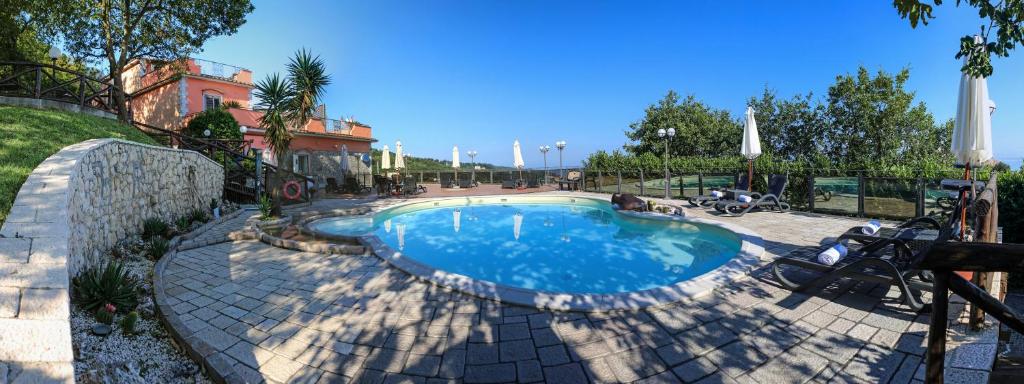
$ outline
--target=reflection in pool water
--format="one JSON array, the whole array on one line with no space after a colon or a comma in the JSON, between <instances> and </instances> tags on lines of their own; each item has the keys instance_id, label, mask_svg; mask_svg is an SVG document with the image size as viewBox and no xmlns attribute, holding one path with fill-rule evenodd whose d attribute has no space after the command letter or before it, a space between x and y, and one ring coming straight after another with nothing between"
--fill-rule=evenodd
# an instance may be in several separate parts
<instances>
[{"instance_id":1,"label":"reflection in pool water","mask_svg":"<svg viewBox=\"0 0 1024 384\"><path fill-rule=\"evenodd\" d=\"M720 227L695 223L644 219L626 216L613 211L608 203L588 200L570 204L538 203L480 204L440 207L421 205L383 211L371 217L326 219L312 223L313 229L326 233L345 235L373 234L404 255L441 270L511 286L567 293L614 293L634 291L672 284L698 276L722 265L738 253L741 243L737 235Z\"/></svg>"}]
</instances>

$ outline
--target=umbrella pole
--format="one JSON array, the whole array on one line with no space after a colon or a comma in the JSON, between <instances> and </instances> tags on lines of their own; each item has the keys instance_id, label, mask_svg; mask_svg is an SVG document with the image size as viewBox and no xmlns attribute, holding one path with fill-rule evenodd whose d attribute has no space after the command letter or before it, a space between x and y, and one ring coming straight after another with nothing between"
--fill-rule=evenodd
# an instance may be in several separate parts
<instances>
[{"instance_id":1,"label":"umbrella pole","mask_svg":"<svg viewBox=\"0 0 1024 384\"><path fill-rule=\"evenodd\" d=\"M753 177L753 161L752 159L748 159L748 191L752 191Z\"/></svg>"},{"instance_id":2,"label":"umbrella pole","mask_svg":"<svg viewBox=\"0 0 1024 384\"><path fill-rule=\"evenodd\" d=\"M966 192L962 191L960 196L961 200L961 205L960 232L960 240L962 241L965 239L966 221L967 202L965 201L967 196ZM965 165L965 170L964 179L970 182L971 174L971 165L969 161ZM974 186L972 184L970 187L973 193Z\"/></svg>"}]
</instances>

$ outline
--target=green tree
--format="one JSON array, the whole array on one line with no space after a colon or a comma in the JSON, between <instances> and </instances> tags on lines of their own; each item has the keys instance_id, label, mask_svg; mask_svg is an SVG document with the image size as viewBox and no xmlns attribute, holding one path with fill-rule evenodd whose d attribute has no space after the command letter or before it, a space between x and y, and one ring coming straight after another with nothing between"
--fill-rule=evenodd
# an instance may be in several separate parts
<instances>
[{"instance_id":1,"label":"green tree","mask_svg":"<svg viewBox=\"0 0 1024 384\"><path fill-rule=\"evenodd\" d=\"M773 90L766 87L760 98L751 98L748 103L754 110L763 152L785 160L809 160L821 150L821 139L827 128L824 119L824 109L821 105L814 102L811 92L805 95L796 95L787 100L778 98Z\"/></svg>"},{"instance_id":2,"label":"green tree","mask_svg":"<svg viewBox=\"0 0 1024 384\"><path fill-rule=\"evenodd\" d=\"M969 57L963 68L963 71L974 75L988 77L993 73L990 56L994 54L1005 58L1019 44L1024 43L1024 2L999 0L995 2L991 0L956 0L956 6L963 4L977 9L979 17L983 23L980 27L980 34L983 38L981 43L976 43L972 35L966 35L961 38L960 45L956 58ZM893 0L894 6L902 18L909 20L912 28L916 28L918 24L927 25L930 19L933 19L933 6L942 6L943 0L926 0ZM989 41L993 30L995 34L995 41Z\"/></svg>"},{"instance_id":3,"label":"green tree","mask_svg":"<svg viewBox=\"0 0 1024 384\"><path fill-rule=\"evenodd\" d=\"M211 132L210 138L232 140L238 140L242 138L240 130L240 126L236 119L224 108L212 108L199 113L191 119L186 127L186 131L190 136L203 138L205 129Z\"/></svg>"},{"instance_id":4,"label":"green tree","mask_svg":"<svg viewBox=\"0 0 1024 384\"><path fill-rule=\"evenodd\" d=\"M117 87L123 87L121 76L124 67L132 60L139 58L152 58L170 61L186 57L199 50L208 39L216 36L233 34L245 21L245 16L252 11L253 7L249 0L139 0L105 1L53 0L45 2L48 12L38 12L29 16L39 23L40 30L59 37L70 55L85 61L106 64L110 78ZM124 95L115 93L117 106L121 111L121 119L127 122Z\"/></svg>"},{"instance_id":5,"label":"green tree","mask_svg":"<svg viewBox=\"0 0 1024 384\"><path fill-rule=\"evenodd\" d=\"M277 171L275 175L275 182L268 185L273 202L272 215L280 215L282 203L280 185L287 176L291 167L289 148L293 136L290 130L301 129L316 115L316 111L326 86L330 84L330 77L321 58L304 49L296 53L287 66L288 78L282 79L276 72L256 84L255 95L259 100L255 109L263 112L260 123L265 132L265 140L271 148L277 160Z\"/></svg>"},{"instance_id":6,"label":"green tree","mask_svg":"<svg viewBox=\"0 0 1024 384\"><path fill-rule=\"evenodd\" d=\"M871 165L904 163L915 160L909 156L948 151L948 144L943 148L941 127L936 126L933 117L922 102L914 103L915 93L904 88L909 76L909 69L904 69L893 75L880 70L873 76L862 66L855 74L837 76L836 81L829 89L825 109L825 117L827 126L822 137L823 150L834 163L855 167L867 167Z\"/></svg>"},{"instance_id":7,"label":"green tree","mask_svg":"<svg viewBox=\"0 0 1024 384\"><path fill-rule=\"evenodd\" d=\"M740 147L742 127L739 122L731 117L728 111L711 108L699 101L693 95L681 100L678 94L671 90L656 104L652 104L646 109L644 118L631 124L625 136L633 143L624 146L630 154L637 155L651 153L661 156L664 151L664 139L657 136L658 129L674 128L677 134L670 140L669 151L671 156L719 156L738 152Z\"/></svg>"}]
</instances>

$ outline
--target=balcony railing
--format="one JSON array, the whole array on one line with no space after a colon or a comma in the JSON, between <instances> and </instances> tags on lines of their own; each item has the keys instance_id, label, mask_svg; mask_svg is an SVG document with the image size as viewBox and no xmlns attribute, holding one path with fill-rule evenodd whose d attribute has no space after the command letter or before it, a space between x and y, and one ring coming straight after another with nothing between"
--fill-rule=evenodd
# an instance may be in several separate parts
<instances>
[{"instance_id":1,"label":"balcony railing","mask_svg":"<svg viewBox=\"0 0 1024 384\"><path fill-rule=\"evenodd\" d=\"M350 135L352 131L351 125L341 120L333 119L325 119L325 129L326 133L333 134Z\"/></svg>"},{"instance_id":2,"label":"balcony railing","mask_svg":"<svg viewBox=\"0 0 1024 384\"><path fill-rule=\"evenodd\" d=\"M234 79L236 75L245 69L240 67L202 59L193 59L193 61L199 69L199 74L209 76L227 79Z\"/></svg>"}]
</instances>

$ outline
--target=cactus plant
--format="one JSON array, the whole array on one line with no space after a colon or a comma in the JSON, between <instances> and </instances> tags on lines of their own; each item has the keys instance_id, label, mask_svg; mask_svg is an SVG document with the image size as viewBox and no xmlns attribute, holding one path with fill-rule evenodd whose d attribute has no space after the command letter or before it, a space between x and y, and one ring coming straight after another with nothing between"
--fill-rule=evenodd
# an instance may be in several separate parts
<instances>
[{"instance_id":1,"label":"cactus plant","mask_svg":"<svg viewBox=\"0 0 1024 384\"><path fill-rule=\"evenodd\" d=\"M98 309L95 315L97 321L103 324L109 325L113 323L114 315L116 311L116 307L109 303L104 306Z\"/></svg>"},{"instance_id":2,"label":"cactus plant","mask_svg":"<svg viewBox=\"0 0 1024 384\"><path fill-rule=\"evenodd\" d=\"M134 334L136 331L136 326L139 318L139 314L135 311L131 311L121 319L120 323L123 333L128 334Z\"/></svg>"}]
</instances>

